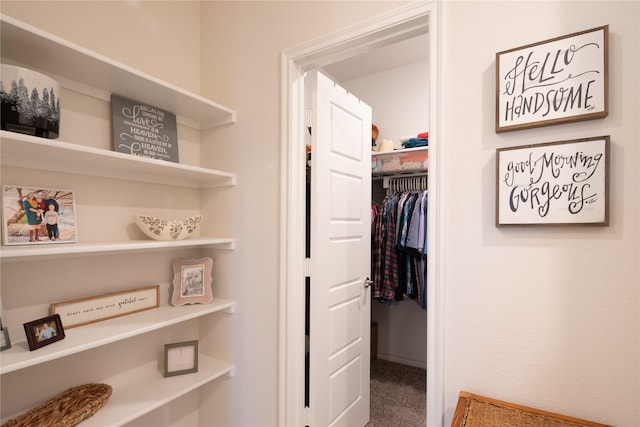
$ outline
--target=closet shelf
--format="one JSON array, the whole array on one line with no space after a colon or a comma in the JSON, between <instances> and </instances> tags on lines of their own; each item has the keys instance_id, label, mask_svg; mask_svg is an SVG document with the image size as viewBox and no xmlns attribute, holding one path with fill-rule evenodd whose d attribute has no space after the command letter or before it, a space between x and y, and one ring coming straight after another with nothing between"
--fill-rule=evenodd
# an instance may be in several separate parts
<instances>
[{"instance_id":1,"label":"closet shelf","mask_svg":"<svg viewBox=\"0 0 640 427\"><path fill-rule=\"evenodd\" d=\"M134 382L118 386L114 386L112 395L105 405L95 414L82 422L82 427L91 427L122 426L224 375L233 376L235 368L233 364L222 361L200 354L198 362L198 372L186 375L164 378L157 369L141 378L136 378Z\"/></svg>"},{"instance_id":2,"label":"closet shelf","mask_svg":"<svg viewBox=\"0 0 640 427\"><path fill-rule=\"evenodd\" d=\"M73 81L75 91L80 89L77 85L103 92L103 97L112 94L116 94L155 106L195 122L200 130L235 122L236 114L233 110L126 65L8 16L0 14L1 46L2 57L47 74L58 79L64 79L60 82L65 86Z\"/></svg>"},{"instance_id":3,"label":"closet shelf","mask_svg":"<svg viewBox=\"0 0 640 427\"><path fill-rule=\"evenodd\" d=\"M4 262L13 261L36 260L40 258L54 258L66 256L118 254L138 251L161 250L172 250L193 247L210 247L222 249L235 249L235 238L192 238L178 241L165 241L145 240L107 243L85 243L51 244L19 246L2 246L0 257Z\"/></svg>"},{"instance_id":4,"label":"closet shelf","mask_svg":"<svg viewBox=\"0 0 640 427\"><path fill-rule=\"evenodd\" d=\"M50 140L8 131L0 131L1 157L2 166L28 167L34 169L120 179L193 188L208 188L235 185L236 175L231 173L154 159L144 158L107 150L74 144L58 140Z\"/></svg>"},{"instance_id":5,"label":"closet shelf","mask_svg":"<svg viewBox=\"0 0 640 427\"><path fill-rule=\"evenodd\" d=\"M191 305L175 307L171 306L161 306L157 308L65 330L65 338L49 345L30 352L25 341L14 343L10 349L3 351L0 366L0 374L16 371L102 346L147 333L189 320L220 311L235 312L235 301L215 298L211 304Z\"/></svg>"},{"instance_id":6,"label":"closet shelf","mask_svg":"<svg viewBox=\"0 0 640 427\"><path fill-rule=\"evenodd\" d=\"M380 157L391 156L399 154L417 152L421 152L428 151L429 147L427 146L425 147L420 147L400 149L391 151L385 151L379 152L375 151L371 151L372 157Z\"/></svg>"},{"instance_id":7,"label":"closet shelf","mask_svg":"<svg viewBox=\"0 0 640 427\"><path fill-rule=\"evenodd\" d=\"M388 176L395 176L424 173L428 171L428 147L418 147L412 148L380 152L372 152L372 178L378 178Z\"/></svg>"}]
</instances>

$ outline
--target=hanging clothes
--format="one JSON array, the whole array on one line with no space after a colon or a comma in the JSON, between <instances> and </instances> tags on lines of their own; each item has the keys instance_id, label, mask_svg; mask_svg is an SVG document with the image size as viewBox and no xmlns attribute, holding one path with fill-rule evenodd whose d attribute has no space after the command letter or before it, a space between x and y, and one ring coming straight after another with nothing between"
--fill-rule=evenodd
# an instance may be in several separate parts
<instances>
[{"instance_id":1,"label":"hanging clothes","mask_svg":"<svg viewBox=\"0 0 640 427\"><path fill-rule=\"evenodd\" d=\"M373 284L372 297L383 303L390 303L394 300L400 301L406 298L414 300L424 309L426 309L426 295L427 217L427 190L423 191L395 191L387 195L381 203L372 208L372 274Z\"/></svg>"}]
</instances>

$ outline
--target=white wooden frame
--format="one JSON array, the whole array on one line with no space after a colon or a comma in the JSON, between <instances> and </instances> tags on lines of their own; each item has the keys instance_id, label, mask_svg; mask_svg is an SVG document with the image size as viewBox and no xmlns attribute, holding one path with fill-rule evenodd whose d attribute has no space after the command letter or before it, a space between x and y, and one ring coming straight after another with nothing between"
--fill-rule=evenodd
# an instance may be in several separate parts
<instances>
[{"instance_id":1,"label":"white wooden frame","mask_svg":"<svg viewBox=\"0 0 640 427\"><path fill-rule=\"evenodd\" d=\"M281 108L282 123L281 228L280 332L279 425L309 425L304 408L304 356L305 352L304 323L305 309L304 305L305 249L305 212L303 203L305 190L305 164L298 160L305 157L304 132L304 88L302 78L304 72L402 39L429 32L430 36L429 54L430 60L430 137L435 141L440 140L441 107L440 88L440 9L437 1L414 3L360 24L284 51L282 55ZM428 290L427 375L427 426L444 426L444 357L443 353L444 317L443 290L441 286L430 286ZM444 144L434 144L430 150L430 174L434 179L429 180L430 199L429 246L439 256L429 257L428 282L442 284L444 244L442 236L440 193L444 186L440 166Z\"/></svg>"},{"instance_id":2,"label":"white wooden frame","mask_svg":"<svg viewBox=\"0 0 640 427\"><path fill-rule=\"evenodd\" d=\"M139 288L65 301L51 304L50 314L59 314L63 324L67 329L131 314L160 307L160 285L154 285Z\"/></svg>"}]
</instances>

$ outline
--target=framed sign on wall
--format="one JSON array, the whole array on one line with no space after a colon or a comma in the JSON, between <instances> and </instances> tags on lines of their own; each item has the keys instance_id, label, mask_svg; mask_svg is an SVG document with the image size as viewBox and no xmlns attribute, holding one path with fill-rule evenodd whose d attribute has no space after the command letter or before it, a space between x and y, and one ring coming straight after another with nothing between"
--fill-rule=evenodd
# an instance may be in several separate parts
<instances>
[{"instance_id":1,"label":"framed sign on wall","mask_svg":"<svg viewBox=\"0 0 640 427\"><path fill-rule=\"evenodd\" d=\"M115 151L136 156L179 163L179 157L177 135L177 124L175 114L147 104L112 94L111 98L112 110L113 146Z\"/></svg>"},{"instance_id":2,"label":"framed sign on wall","mask_svg":"<svg viewBox=\"0 0 640 427\"><path fill-rule=\"evenodd\" d=\"M529 225L555 225L566 224L607 226L609 222L609 154L610 136L596 137L498 149L496 155L496 226Z\"/></svg>"},{"instance_id":3,"label":"framed sign on wall","mask_svg":"<svg viewBox=\"0 0 640 427\"><path fill-rule=\"evenodd\" d=\"M609 30L608 25L496 53L496 116L495 129L497 133L516 130L606 117L608 113L608 40Z\"/></svg>"}]
</instances>

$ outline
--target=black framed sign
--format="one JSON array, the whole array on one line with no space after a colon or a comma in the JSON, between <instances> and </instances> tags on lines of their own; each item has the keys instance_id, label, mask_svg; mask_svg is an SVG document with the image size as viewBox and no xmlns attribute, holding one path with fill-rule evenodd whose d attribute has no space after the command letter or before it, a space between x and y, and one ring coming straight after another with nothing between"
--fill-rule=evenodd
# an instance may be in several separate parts
<instances>
[{"instance_id":1,"label":"black framed sign","mask_svg":"<svg viewBox=\"0 0 640 427\"><path fill-rule=\"evenodd\" d=\"M137 156L179 163L176 116L172 113L137 101L127 99L113 94L111 100L112 107L113 147L115 151Z\"/></svg>"},{"instance_id":2,"label":"black framed sign","mask_svg":"<svg viewBox=\"0 0 640 427\"><path fill-rule=\"evenodd\" d=\"M496 53L496 118L495 129L497 133L516 130L606 117L608 113L608 41L609 29L607 25L600 27Z\"/></svg>"},{"instance_id":3,"label":"black framed sign","mask_svg":"<svg viewBox=\"0 0 640 427\"><path fill-rule=\"evenodd\" d=\"M609 224L609 154L610 136L596 137L498 149L496 153L496 226L523 225L553 225L568 224L605 226Z\"/></svg>"}]
</instances>

